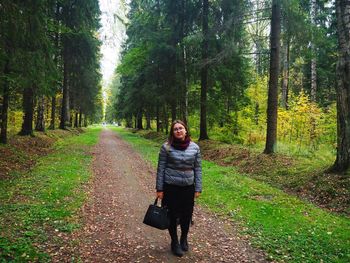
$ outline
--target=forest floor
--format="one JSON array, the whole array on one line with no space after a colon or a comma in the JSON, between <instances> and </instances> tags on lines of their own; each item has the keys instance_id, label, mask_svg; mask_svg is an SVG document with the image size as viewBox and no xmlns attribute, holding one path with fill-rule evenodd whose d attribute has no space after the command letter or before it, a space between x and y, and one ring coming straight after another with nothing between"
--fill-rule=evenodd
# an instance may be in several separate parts
<instances>
[{"instance_id":1,"label":"forest floor","mask_svg":"<svg viewBox=\"0 0 350 263\"><path fill-rule=\"evenodd\" d=\"M49 131L46 133L36 132L34 136L19 136L17 135L9 136L8 142L6 145L0 144L0 180L8 178L11 171L21 172L22 171L27 171L34 166L38 159L42 156L46 155L53 151L52 146L58 138L64 138L68 136L75 135L84 132L83 129L79 129L63 130L58 129L53 131Z\"/></svg>"}]
</instances>

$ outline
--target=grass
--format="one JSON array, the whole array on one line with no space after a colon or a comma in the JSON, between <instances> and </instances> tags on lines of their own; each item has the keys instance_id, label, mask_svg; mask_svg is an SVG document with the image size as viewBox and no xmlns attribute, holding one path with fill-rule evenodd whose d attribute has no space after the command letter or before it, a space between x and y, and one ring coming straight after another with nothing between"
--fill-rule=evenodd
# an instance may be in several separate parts
<instances>
[{"instance_id":1,"label":"grass","mask_svg":"<svg viewBox=\"0 0 350 263\"><path fill-rule=\"evenodd\" d=\"M56 142L52 153L39 159L37 164L29 172L12 172L10 179L0 180L0 262L49 262L50 258L43 244L52 244L59 246L65 244L60 237L66 233L70 233L79 227L79 221L76 214L85 200L86 194L83 187L88 181L91 175L90 170L91 156L88 151L96 143L100 129L95 128L76 136L72 136Z\"/></svg>"},{"instance_id":2,"label":"grass","mask_svg":"<svg viewBox=\"0 0 350 263\"><path fill-rule=\"evenodd\" d=\"M307 202L301 200L263 182L241 175L232 167L223 167L203 160L203 193L199 202L218 214L234 222L238 225L242 234L249 234L252 244L267 252L271 260L286 262L350 262L350 222L349 218L327 212ZM131 133L120 128L112 128L117 132L148 160L156 166L160 143L141 138L137 133Z\"/></svg>"}]
</instances>

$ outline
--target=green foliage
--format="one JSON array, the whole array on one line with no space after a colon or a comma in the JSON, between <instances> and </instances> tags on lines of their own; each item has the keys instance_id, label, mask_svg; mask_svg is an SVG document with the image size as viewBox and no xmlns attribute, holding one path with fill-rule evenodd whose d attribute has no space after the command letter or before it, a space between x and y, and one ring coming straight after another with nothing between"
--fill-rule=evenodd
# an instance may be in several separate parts
<instances>
[{"instance_id":1,"label":"green foliage","mask_svg":"<svg viewBox=\"0 0 350 263\"><path fill-rule=\"evenodd\" d=\"M30 101L35 101L34 105L28 103L27 107L23 106L22 112L31 116L41 98L59 95L63 85L69 83L71 102L71 115L78 111L82 115L92 117L98 109L96 98L99 92L101 75L99 71L99 49L100 43L96 36L99 28L99 18L100 12L97 0L77 1L41 1L36 0L20 1L1 1L0 12L0 86L0 97L1 99L4 87L8 87L10 104L8 116L19 110L24 96ZM25 128L31 134L32 127L30 119ZM8 119L10 133L13 126L17 127L17 123L11 123L11 119ZM33 95L29 96L24 94L24 90L31 90ZM45 109L44 113L48 116L51 111ZM50 107L50 103L45 103L45 107ZM39 114L33 115L39 119Z\"/></svg>"},{"instance_id":2,"label":"green foliage","mask_svg":"<svg viewBox=\"0 0 350 263\"><path fill-rule=\"evenodd\" d=\"M51 235L57 234L57 236L49 242L61 242L59 232L71 232L79 227L79 221L76 217L77 213L86 197L83 186L89 180L91 172L89 166L92 160L91 156L87 154L86 149L96 144L100 128L91 128L86 133L59 141L55 145L54 153L50 154L42 159L30 172L22 174L13 173L11 179L0 181L0 200L1 204L0 211L0 262L29 262L46 262L50 260L49 255L43 250L42 245L47 243Z\"/></svg>"},{"instance_id":3,"label":"green foliage","mask_svg":"<svg viewBox=\"0 0 350 263\"><path fill-rule=\"evenodd\" d=\"M336 143L336 109L335 104L330 105L326 108L322 108L316 104L311 102L308 95L302 91L295 95L293 93L289 95L289 106L288 111L280 107L278 111L278 146L278 151L286 153L294 153L304 155L320 153L326 156L333 155ZM265 141L266 131L265 123L266 117L267 85L268 77L257 77L257 81L248 87L246 94L250 102L247 106L241 108L236 117L233 112L229 117L230 119L225 126L221 127L217 125L213 126L210 131L211 137L218 140L230 143L235 143L252 146L260 148ZM234 129L232 124L236 118L237 120L238 134L233 133Z\"/></svg>"},{"instance_id":4,"label":"green foliage","mask_svg":"<svg viewBox=\"0 0 350 263\"><path fill-rule=\"evenodd\" d=\"M60 14L62 23L66 30L61 32L62 41L64 54L62 58L67 75L62 77L67 81L69 86L71 99L71 110L83 113L92 119L95 114L100 115L102 101L98 100L101 90L101 77L99 61L100 59L100 47L101 43L97 36L97 32L100 28L99 19L100 13L98 1L94 0L87 1L79 1L75 4L71 1L61 2L62 10Z\"/></svg>"}]
</instances>

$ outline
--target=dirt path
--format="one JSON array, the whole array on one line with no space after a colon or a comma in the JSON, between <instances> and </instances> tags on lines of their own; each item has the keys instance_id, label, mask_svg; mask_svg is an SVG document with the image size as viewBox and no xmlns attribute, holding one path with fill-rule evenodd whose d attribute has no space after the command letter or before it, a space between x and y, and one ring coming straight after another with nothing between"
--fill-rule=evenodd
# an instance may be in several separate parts
<instances>
[{"instance_id":1,"label":"dirt path","mask_svg":"<svg viewBox=\"0 0 350 263\"><path fill-rule=\"evenodd\" d=\"M191 227L189 239L190 251L186 253L184 257L178 258L171 254L169 245L170 241L167 231L160 231L147 226L142 223L144 214L148 206L154 199L155 170L136 153L132 149L130 145L121 140L115 133L109 130L104 130L101 134L100 141L94 151L94 161L93 165L94 179L91 188L90 198L83 211L83 217L85 225L80 235L81 243L80 252L83 262L227 262L266 262L264 254L253 250L246 241L239 239L231 225L220 220L203 208L196 206L194 216L195 224Z\"/></svg>"}]
</instances>

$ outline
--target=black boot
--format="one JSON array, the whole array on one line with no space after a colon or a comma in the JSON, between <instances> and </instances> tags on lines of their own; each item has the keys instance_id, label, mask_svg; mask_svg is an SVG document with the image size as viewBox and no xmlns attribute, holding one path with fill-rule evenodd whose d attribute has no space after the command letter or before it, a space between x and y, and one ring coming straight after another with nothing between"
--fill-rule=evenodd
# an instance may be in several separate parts
<instances>
[{"instance_id":1,"label":"black boot","mask_svg":"<svg viewBox=\"0 0 350 263\"><path fill-rule=\"evenodd\" d=\"M180 241L180 245L182 250L184 251L188 251L189 247L188 245L187 236L181 236Z\"/></svg>"},{"instance_id":2,"label":"black boot","mask_svg":"<svg viewBox=\"0 0 350 263\"><path fill-rule=\"evenodd\" d=\"M171 216L170 219L169 233L171 238L171 250L173 254L179 257L182 257L184 253L183 252L181 249L178 239L177 230L177 225L176 223L177 219L175 216Z\"/></svg>"},{"instance_id":3,"label":"black boot","mask_svg":"<svg viewBox=\"0 0 350 263\"><path fill-rule=\"evenodd\" d=\"M181 232L180 245L183 251L188 251L189 248L187 238L189 230L191 220L192 216L193 215L190 214L183 216L180 221L181 225Z\"/></svg>"},{"instance_id":4,"label":"black boot","mask_svg":"<svg viewBox=\"0 0 350 263\"><path fill-rule=\"evenodd\" d=\"M179 243L177 242L171 242L171 250L173 254L179 257L181 257L185 254L184 253L181 248Z\"/></svg>"}]
</instances>

